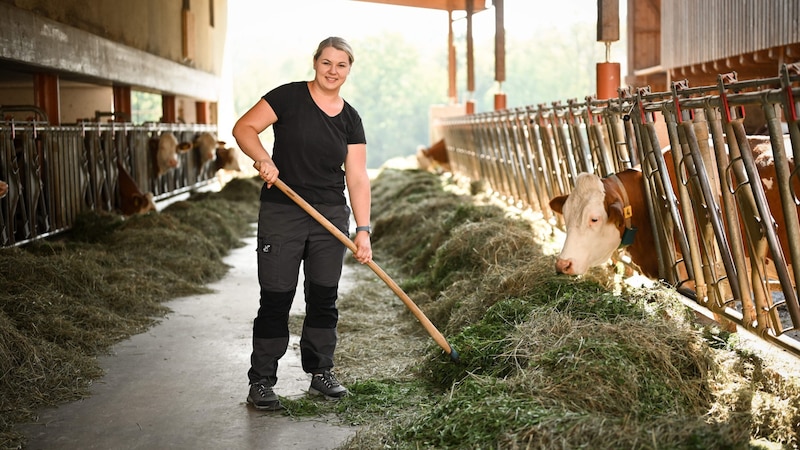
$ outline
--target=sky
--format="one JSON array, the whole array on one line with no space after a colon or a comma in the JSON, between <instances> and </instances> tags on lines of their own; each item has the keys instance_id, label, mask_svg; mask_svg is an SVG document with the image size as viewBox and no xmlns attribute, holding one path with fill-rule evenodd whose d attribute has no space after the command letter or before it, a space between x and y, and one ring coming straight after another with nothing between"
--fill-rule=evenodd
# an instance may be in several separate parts
<instances>
[{"instance_id":1,"label":"sky","mask_svg":"<svg viewBox=\"0 0 800 450\"><path fill-rule=\"evenodd\" d=\"M411 41L424 45L447 46L448 15L446 11L381 4L355 0L228 0L229 14L228 21L229 39L239 43L240 39L247 40L249 44L276 51L305 49L309 52L313 51L317 43L327 36L334 35L350 39L379 34L384 31L401 33ZM507 36L529 37L545 26L567 26L577 21L596 21L597 0L505 0L504 20ZM474 15L473 22L475 39L494 36L494 11L491 0L485 0L489 9ZM454 23L455 32L463 32L465 20ZM463 17L465 13L456 11L453 17ZM625 0L620 0L620 8L624 7Z\"/></svg>"},{"instance_id":2,"label":"sky","mask_svg":"<svg viewBox=\"0 0 800 450\"><path fill-rule=\"evenodd\" d=\"M427 49L433 51L446 49L448 32L448 15L446 11L381 4L357 0L228 0L228 30L226 56L245 50L248 55L281 61L288 57L306 58L310 59L318 43L327 36L341 36L349 41L387 32L400 34L423 52ZM568 27L577 22L596 22L598 0L505 0L504 22L506 31L506 40L529 38L552 27ZM491 0L485 0L489 9L475 14L473 18L473 33L476 41L493 38L495 31L495 13ZM223 101L220 107L221 128L226 130L225 117L234 108ZM466 35L466 20L458 20L454 24L455 34ZM621 18L619 23L624 24L625 0L619 0ZM456 11L453 18L462 18L465 13ZM225 71L234 70L233 64L227 62ZM223 73L223 78L230 77L230 73ZM357 59L359 49L354 49ZM229 87L233 83L223 83ZM233 94L223 93L224 97Z\"/></svg>"}]
</instances>

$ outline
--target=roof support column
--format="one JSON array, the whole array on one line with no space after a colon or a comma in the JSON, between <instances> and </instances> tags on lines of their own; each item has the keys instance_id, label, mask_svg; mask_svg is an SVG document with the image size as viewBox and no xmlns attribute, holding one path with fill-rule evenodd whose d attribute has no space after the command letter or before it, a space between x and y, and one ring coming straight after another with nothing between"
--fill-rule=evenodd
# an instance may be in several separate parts
<instances>
[{"instance_id":1,"label":"roof support column","mask_svg":"<svg viewBox=\"0 0 800 450\"><path fill-rule=\"evenodd\" d=\"M34 74L34 105L44 111L51 125L60 125L60 94L59 79L58 74L38 72Z\"/></svg>"},{"instance_id":2,"label":"roof support column","mask_svg":"<svg viewBox=\"0 0 800 450\"><path fill-rule=\"evenodd\" d=\"M453 11L448 9L448 66L449 86L448 95L451 104L458 104L456 78L456 53L454 41L453 20Z\"/></svg>"},{"instance_id":3,"label":"roof support column","mask_svg":"<svg viewBox=\"0 0 800 450\"><path fill-rule=\"evenodd\" d=\"M467 35L466 39L467 53L467 89L468 93L466 101L466 114L473 114L475 111L475 102L474 98L475 86L474 50L473 27L474 0L466 0L466 18L467 22L466 29Z\"/></svg>"},{"instance_id":4,"label":"roof support column","mask_svg":"<svg viewBox=\"0 0 800 450\"><path fill-rule=\"evenodd\" d=\"M504 0L493 0L495 11L495 80L498 84L498 91L494 97L494 106L495 110L499 110L506 109L507 100L506 95L502 90L502 84L505 80L505 40L504 17Z\"/></svg>"}]
</instances>

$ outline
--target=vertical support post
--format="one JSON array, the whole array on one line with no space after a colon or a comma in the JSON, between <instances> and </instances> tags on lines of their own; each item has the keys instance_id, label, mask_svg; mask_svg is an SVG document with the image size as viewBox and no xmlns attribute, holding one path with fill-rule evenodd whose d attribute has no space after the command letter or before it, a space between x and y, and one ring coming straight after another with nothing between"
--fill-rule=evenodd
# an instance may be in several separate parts
<instances>
[{"instance_id":1,"label":"vertical support post","mask_svg":"<svg viewBox=\"0 0 800 450\"><path fill-rule=\"evenodd\" d=\"M466 114L472 114L475 112L475 102L473 97L475 89L474 58L473 22L473 15L474 9L473 0L467 0L466 6L467 34L466 41L467 49L467 87L468 95L466 101Z\"/></svg>"},{"instance_id":2,"label":"vertical support post","mask_svg":"<svg viewBox=\"0 0 800 450\"><path fill-rule=\"evenodd\" d=\"M173 95L168 95L164 94L162 97L162 114L161 123L177 123L176 101L176 97Z\"/></svg>"},{"instance_id":3,"label":"vertical support post","mask_svg":"<svg viewBox=\"0 0 800 450\"><path fill-rule=\"evenodd\" d=\"M619 41L619 0L597 0L598 9L597 20L597 41L605 43L606 49L605 62L597 63L596 68L596 73L597 99L607 99L617 97L620 84L620 64L616 63L610 62L610 52L611 42Z\"/></svg>"},{"instance_id":4,"label":"vertical support post","mask_svg":"<svg viewBox=\"0 0 800 450\"><path fill-rule=\"evenodd\" d=\"M454 41L453 20L453 11L449 9L448 14L448 69L449 83L448 96L451 104L457 103L456 72L456 57Z\"/></svg>"},{"instance_id":5,"label":"vertical support post","mask_svg":"<svg viewBox=\"0 0 800 450\"><path fill-rule=\"evenodd\" d=\"M121 122L132 121L132 107L131 90L130 86L114 85L113 90L114 122Z\"/></svg>"},{"instance_id":6,"label":"vertical support post","mask_svg":"<svg viewBox=\"0 0 800 450\"><path fill-rule=\"evenodd\" d=\"M494 109L499 110L506 109L507 105L506 95L502 90L502 83L506 80L505 67L505 40L504 17L504 0L494 0L495 14L495 80L498 84L498 91L494 97Z\"/></svg>"},{"instance_id":7,"label":"vertical support post","mask_svg":"<svg viewBox=\"0 0 800 450\"><path fill-rule=\"evenodd\" d=\"M210 123L209 117L209 113L208 102L202 101L195 101L196 117L196 123L201 124L206 124Z\"/></svg>"},{"instance_id":8,"label":"vertical support post","mask_svg":"<svg viewBox=\"0 0 800 450\"><path fill-rule=\"evenodd\" d=\"M51 125L60 125L60 91L58 75L50 73L36 73L34 76L34 104L45 112L49 120Z\"/></svg>"}]
</instances>

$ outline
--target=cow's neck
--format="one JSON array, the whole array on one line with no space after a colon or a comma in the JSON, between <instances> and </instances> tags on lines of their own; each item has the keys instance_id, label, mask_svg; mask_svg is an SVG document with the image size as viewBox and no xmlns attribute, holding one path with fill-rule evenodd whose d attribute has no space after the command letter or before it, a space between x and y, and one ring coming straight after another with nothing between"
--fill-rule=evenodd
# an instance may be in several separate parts
<instances>
[{"instance_id":1,"label":"cow's neck","mask_svg":"<svg viewBox=\"0 0 800 450\"><path fill-rule=\"evenodd\" d=\"M621 233L621 238L620 249L629 246L633 243L637 229L631 225L632 209L627 192L627 190L622 182L616 174L612 174L607 178L616 184L619 189L620 194L623 201L623 225Z\"/></svg>"},{"instance_id":2,"label":"cow's neck","mask_svg":"<svg viewBox=\"0 0 800 450\"><path fill-rule=\"evenodd\" d=\"M644 178L641 170L629 169L616 174L616 178L623 187L618 187L617 181L605 180L604 184L613 185L618 189L625 191L630 209L629 223L626 220L626 227L638 229L635 238L631 244L625 248L633 260L639 267L644 275L655 278L659 277L657 255L654 237L644 194ZM621 236L625 230L620 230Z\"/></svg>"}]
</instances>

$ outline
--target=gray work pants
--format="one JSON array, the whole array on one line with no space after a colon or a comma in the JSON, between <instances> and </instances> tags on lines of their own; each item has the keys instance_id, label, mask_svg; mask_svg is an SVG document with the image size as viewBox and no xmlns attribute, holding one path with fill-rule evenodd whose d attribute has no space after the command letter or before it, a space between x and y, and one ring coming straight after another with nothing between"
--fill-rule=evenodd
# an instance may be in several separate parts
<instances>
[{"instance_id":1,"label":"gray work pants","mask_svg":"<svg viewBox=\"0 0 800 450\"><path fill-rule=\"evenodd\" d=\"M249 383L262 382L272 386L277 382L278 361L286 352L289 340L288 317L298 282L300 264L303 263L306 312L300 344L302 366L307 373L316 373L334 367L333 356L337 340L338 311L335 303L338 296L338 288L346 247L299 206L278 203L262 202L259 214L257 238L257 259L260 290L260 307L253 324L253 347L248 375ZM349 227L350 208L346 205L313 205L317 210L345 234Z\"/></svg>"}]
</instances>

